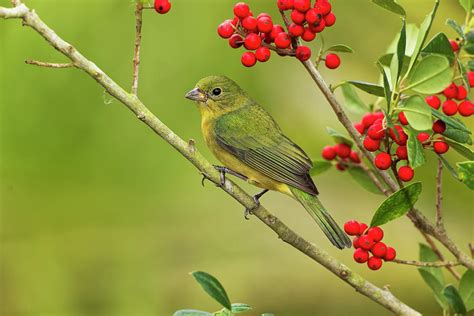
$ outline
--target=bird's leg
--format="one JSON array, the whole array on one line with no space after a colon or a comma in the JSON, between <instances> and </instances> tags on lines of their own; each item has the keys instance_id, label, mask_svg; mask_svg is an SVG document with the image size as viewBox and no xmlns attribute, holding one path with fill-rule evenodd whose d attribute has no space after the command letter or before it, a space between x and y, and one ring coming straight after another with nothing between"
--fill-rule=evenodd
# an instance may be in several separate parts
<instances>
[{"instance_id":1,"label":"bird's leg","mask_svg":"<svg viewBox=\"0 0 474 316\"><path fill-rule=\"evenodd\" d=\"M252 208L246 208L244 214L245 219L249 220L248 216L252 214L252 211L260 206L260 204L259 200L263 195L269 191L268 189L265 189L259 193L254 195L253 198L256 204L257 205Z\"/></svg>"},{"instance_id":2,"label":"bird's leg","mask_svg":"<svg viewBox=\"0 0 474 316\"><path fill-rule=\"evenodd\" d=\"M227 173L237 177L245 181L249 180L248 179L247 177L226 167L214 165L215 169L220 172L220 183L222 187L225 183L225 176Z\"/></svg>"}]
</instances>

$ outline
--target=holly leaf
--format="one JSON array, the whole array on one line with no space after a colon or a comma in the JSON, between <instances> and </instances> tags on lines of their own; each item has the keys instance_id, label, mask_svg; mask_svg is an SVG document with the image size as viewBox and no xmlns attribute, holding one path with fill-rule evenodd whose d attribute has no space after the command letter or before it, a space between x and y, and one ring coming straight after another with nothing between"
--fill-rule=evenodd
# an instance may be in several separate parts
<instances>
[{"instance_id":1,"label":"holly leaf","mask_svg":"<svg viewBox=\"0 0 474 316\"><path fill-rule=\"evenodd\" d=\"M448 307L447 301L442 293L445 282L443 274L441 268L427 267L419 267L418 270L425 282L430 287L434 294L436 299L441 306L441 307L446 308ZM424 244L420 243L419 246L419 258L421 262L431 262L439 260L438 256L434 252L431 248Z\"/></svg>"},{"instance_id":2,"label":"holly leaf","mask_svg":"<svg viewBox=\"0 0 474 316\"><path fill-rule=\"evenodd\" d=\"M469 189L474 190L474 161L468 161L464 162L461 162L456 164L458 168L458 177L460 181L466 185Z\"/></svg>"},{"instance_id":3,"label":"holly leaf","mask_svg":"<svg viewBox=\"0 0 474 316\"><path fill-rule=\"evenodd\" d=\"M423 48L421 52L422 56L429 54L435 54L442 55L448 58L451 63L455 58L455 56L449 41L448 37L443 33L438 33L433 37L427 45Z\"/></svg>"},{"instance_id":4,"label":"holly leaf","mask_svg":"<svg viewBox=\"0 0 474 316\"><path fill-rule=\"evenodd\" d=\"M368 191L375 194L383 194L375 185L372 180L362 168L355 166L350 168L349 167L348 171L350 175L354 180L356 182L362 187Z\"/></svg>"},{"instance_id":5,"label":"holly leaf","mask_svg":"<svg viewBox=\"0 0 474 316\"><path fill-rule=\"evenodd\" d=\"M218 302L224 307L229 310L231 310L231 303L229 299L225 290L221 284L216 278L209 274L205 272L199 271L190 273L202 287L204 291Z\"/></svg>"},{"instance_id":6,"label":"holly leaf","mask_svg":"<svg viewBox=\"0 0 474 316\"><path fill-rule=\"evenodd\" d=\"M452 127L452 128L461 130L469 134L471 134L470 130L460 121L446 115L438 110L432 109L432 115L441 120L448 126Z\"/></svg>"},{"instance_id":7,"label":"holly leaf","mask_svg":"<svg viewBox=\"0 0 474 316\"><path fill-rule=\"evenodd\" d=\"M252 309L250 305L242 303L234 303L233 302L231 311L235 314L242 313L246 312Z\"/></svg>"},{"instance_id":8,"label":"holly leaf","mask_svg":"<svg viewBox=\"0 0 474 316\"><path fill-rule=\"evenodd\" d=\"M460 181L456 170L454 168L443 156L438 154L438 158L441 159L441 160L443 164L448 170L453 177L457 180Z\"/></svg>"},{"instance_id":9,"label":"holly leaf","mask_svg":"<svg viewBox=\"0 0 474 316\"><path fill-rule=\"evenodd\" d=\"M465 37L464 33L461 26L454 20L450 18L448 18L446 22L446 24L452 28L460 37L464 39Z\"/></svg>"},{"instance_id":10,"label":"holly leaf","mask_svg":"<svg viewBox=\"0 0 474 316\"><path fill-rule=\"evenodd\" d=\"M459 293L455 287L453 285L449 284L443 290L443 294L446 298L451 310L454 314L458 314L463 315L467 313L466 308L462 299Z\"/></svg>"},{"instance_id":11,"label":"holly leaf","mask_svg":"<svg viewBox=\"0 0 474 316\"><path fill-rule=\"evenodd\" d=\"M435 94L447 87L452 81L454 71L452 67L450 67L449 61L446 57L437 55L429 55L421 60L413 69L413 70L409 76L406 88L422 94Z\"/></svg>"},{"instance_id":12,"label":"holly leaf","mask_svg":"<svg viewBox=\"0 0 474 316\"><path fill-rule=\"evenodd\" d=\"M462 144L467 144L471 145L472 144L472 140L470 134L462 130L454 128L446 123L446 129L443 133L443 137L444 136Z\"/></svg>"},{"instance_id":13,"label":"holly leaf","mask_svg":"<svg viewBox=\"0 0 474 316\"><path fill-rule=\"evenodd\" d=\"M460 154L470 160L474 160L474 152L468 147L464 145L450 139L446 138L445 141L454 149Z\"/></svg>"},{"instance_id":14,"label":"holly leaf","mask_svg":"<svg viewBox=\"0 0 474 316\"><path fill-rule=\"evenodd\" d=\"M384 91L384 87L380 85L372 83L361 81L352 80L347 82L351 84L359 89L376 96L383 97L385 96Z\"/></svg>"},{"instance_id":15,"label":"holly leaf","mask_svg":"<svg viewBox=\"0 0 474 316\"><path fill-rule=\"evenodd\" d=\"M423 131L431 129L433 123L432 122L431 108L427 105L425 101L421 96L417 95L413 95L406 100L403 104L402 110L405 114L410 126L415 129L419 131Z\"/></svg>"},{"instance_id":16,"label":"holly leaf","mask_svg":"<svg viewBox=\"0 0 474 316\"><path fill-rule=\"evenodd\" d=\"M345 101L345 105L351 112L360 114L365 113L369 111L369 107L362 101L354 89L350 84L346 83L341 86L343 96L344 96Z\"/></svg>"},{"instance_id":17,"label":"holly leaf","mask_svg":"<svg viewBox=\"0 0 474 316\"><path fill-rule=\"evenodd\" d=\"M396 88L397 86L398 80L402 71L404 61L406 45L407 38L405 21L403 18L402 23L402 28L399 34L399 41L398 41L396 54L394 54L390 69L391 71L392 83L392 87Z\"/></svg>"},{"instance_id":18,"label":"holly leaf","mask_svg":"<svg viewBox=\"0 0 474 316\"><path fill-rule=\"evenodd\" d=\"M313 160L313 166L311 170L310 171L310 176L316 176L323 173L328 170L332 167L332 163L328 161L319 160L315 160L314 162Z\"/></svg>"},{"instance_id":19,"label":"holly leaf","mask_svg":"<svg viewBox=\"0 0 474 316\"><path fill-rule=\"evenodd\" d=\"M413 207L417 200L422 190L422 184L419 182L414 182L390 195L379 207L375 213L372 219L370 226L380 226L388 222L400 217L404 215Z\"/></svg>"},{"instance_id":20,"label":"holly leaf","mask_svg":"<svg viewBox=\"0 0 474 316\"><path fill-rule=\"evenodd\" d=\"M459 0L459 1L461 5L465 10L468 14L473 8L474 2L473 0Z\"/></svg>"},{"instance_id":21,"label":"holly leaf","mask_svg":"<svg viewBox=\"0 0 474 316\"><path fill-rule=\"evenodd\" d=\"M429 272L425 270L418 268L418 270L421 276L427 285L429 286L433 293L437 302L442 308L443 309L447 309L448 307L448 303L446 298L443 294L443 284L442 284Z\"/></svg>"},{"instance_id":22,"label":"holly leaf","mask_svg":"<svg viewBox=\"0 0 474 316\"><path fill-rule=\"evenodd\" d=\"M466 307L466 311L470 311L474 309L474 271L468 269L462 276L459 285L459 293Z\"/></svg>"},{"instance_id":23,"label":"holly leaf","mask_svg":"<svg viewBox=\"0 0 474 316\"><path fill-rule=\"evenodd\" d=\"M346 144L352 147L353 143L353 141L347 136L329 127L326 127L327 133L331 136L332 136L335 142L339 144L342 143Z\"/></svg>"},{"instance_id":24,"label":"holly leaf","mask_svg":"<svg viewBox=\"0 0 474 316\"><path fill-rule=\"evenodd\" d=\"M213 313L211 313L203 311L197 310L188 309L184 310L181 310L177 311L172 315L175 316L213 316Z\"/></svg>"},{"instance_id":25,"label":"holly leaf","mask_svg":"<svg viewBox=\"0 0 474 316\"><path fill-rule=\"evenodd\" d=\"M426 161L422 144L421 144L416 135L416 134L413 129L408 129L407 152L408 156L408 160L413 169L414 169L423 165Z\"/></svg>"},{"instance_id":26,"label":"holly leaf","mask_svg":"<svg viewBox=\"0 0 474 316\"><path fill-rule=\"evenodd\" d=\"M398 15L400 15L404 17L406 16L406 13L402 6L401 6L393 0L372 0L373 3L385 9Z\"/></svg>"},{"instance_id":27,"label":"holly leaf","mask_svg":"<svg viewBox=\"0 0 474 316\"><path fill-rule=\"evenodd\" d=\"M468 92L470 92L470 85L468 76L468 72L465 66L459 58L457 59L457 63L460 75L462 76L462 78L464 85Z\"/></svg>"},{"instance_id":28,"label":"holly leaf","mask_svg":"<svg viewBox=\"0 0 474 316\"><path fill-rule=\"evenodd\" d=\"M325 50L326 52L328 51L344 53L353 53L353 49L350 47L346 45L340 44L335 45L331 46Z\"/></svg>"},{"instance_id":29,"label":"holly leaf","mask_svg":"<svg viewBox=\"0 0 474 316\"><path fill-rule=\"evenodd\" d=\"M390 111L391 101L391 97L392 93L391 88L386 71L384 67L379 63L377 64L382 75L383 82L384 88L384 95L387 103L387 107L388 111Z\"/></svg>"}]
</instances>

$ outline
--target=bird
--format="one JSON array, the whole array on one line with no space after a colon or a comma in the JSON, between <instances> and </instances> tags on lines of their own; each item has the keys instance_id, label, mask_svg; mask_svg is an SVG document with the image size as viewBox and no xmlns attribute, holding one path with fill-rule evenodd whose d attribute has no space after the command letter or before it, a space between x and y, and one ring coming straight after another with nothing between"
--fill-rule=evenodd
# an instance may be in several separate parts
<instances>
[{"instance_id":1,"label":"bird","mask_svg":"<svg viewBox=\"0 0 474 316\"><path fill-rule=\"evenodd\" d=\"M312 166L312 161L304 151L288 137L284 135L281 129L269 113L246 93L238 84L226 76L216 75L203 78L197 82L196 86L185 95L186 98L196 102L201 118L201 129L206 144L214 155L223 165L214 167L220 172L222 186L225 182L226 174L234 175L264 190L253 196L257 206L261 197L268 191L276 191L287 195L297 200L307 211L316 222L332 244L340 249L348 248L352 245L350 239L334 220L318 198L319 193L309 173ZM246 216L252 211L246 209Z\"/></svg>"}]
</instances>

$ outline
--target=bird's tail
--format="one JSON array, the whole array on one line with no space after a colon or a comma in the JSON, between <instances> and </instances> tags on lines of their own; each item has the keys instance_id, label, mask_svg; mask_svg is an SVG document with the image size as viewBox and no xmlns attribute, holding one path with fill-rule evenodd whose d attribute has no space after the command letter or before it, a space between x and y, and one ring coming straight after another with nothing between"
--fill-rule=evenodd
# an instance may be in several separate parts
<instances>
[{"instance_id":1,"label":"bird's tail","mask_svg":"<svg viewBox=\"0 0 474 316\"><path fill-rule=\"evenodd\" d=\"M311 216L315 220L329 240L330 240L333 245L340 249L349 248L353 245L352 244L348 236L344 233L319 200L317 196L311 195L310 194L295 188L290 187L291 191L296 199L301 203Z\"/></svg>"}]
</instances>

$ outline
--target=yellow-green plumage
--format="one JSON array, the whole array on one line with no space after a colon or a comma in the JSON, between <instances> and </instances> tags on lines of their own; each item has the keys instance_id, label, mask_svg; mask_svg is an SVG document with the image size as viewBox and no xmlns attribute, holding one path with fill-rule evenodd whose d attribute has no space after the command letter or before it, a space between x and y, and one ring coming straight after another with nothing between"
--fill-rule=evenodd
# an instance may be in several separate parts
<instances>
[{"instance_id":1,"label":"yellow-green plumage","mask_svg":"<svg viewBox=\"0 0 474 316\"><path fill-rule=\"evenodd\" d=\"M350 247L351 243L346 234L342 231L319 201L317 197L318 192L309 174L312 162L302 149L285 136L271 116L242 90L236 83L224 76L212 76L201 79L197 84L196 88L188 94L188 98L198 101L198 105L202 120L201 126L205 141L216 157L226 167L247 177L248 182L262 188L280 192L288 195L298 200L316 221L329 239L338 248Z\"/></svg>"}]
</instances>

